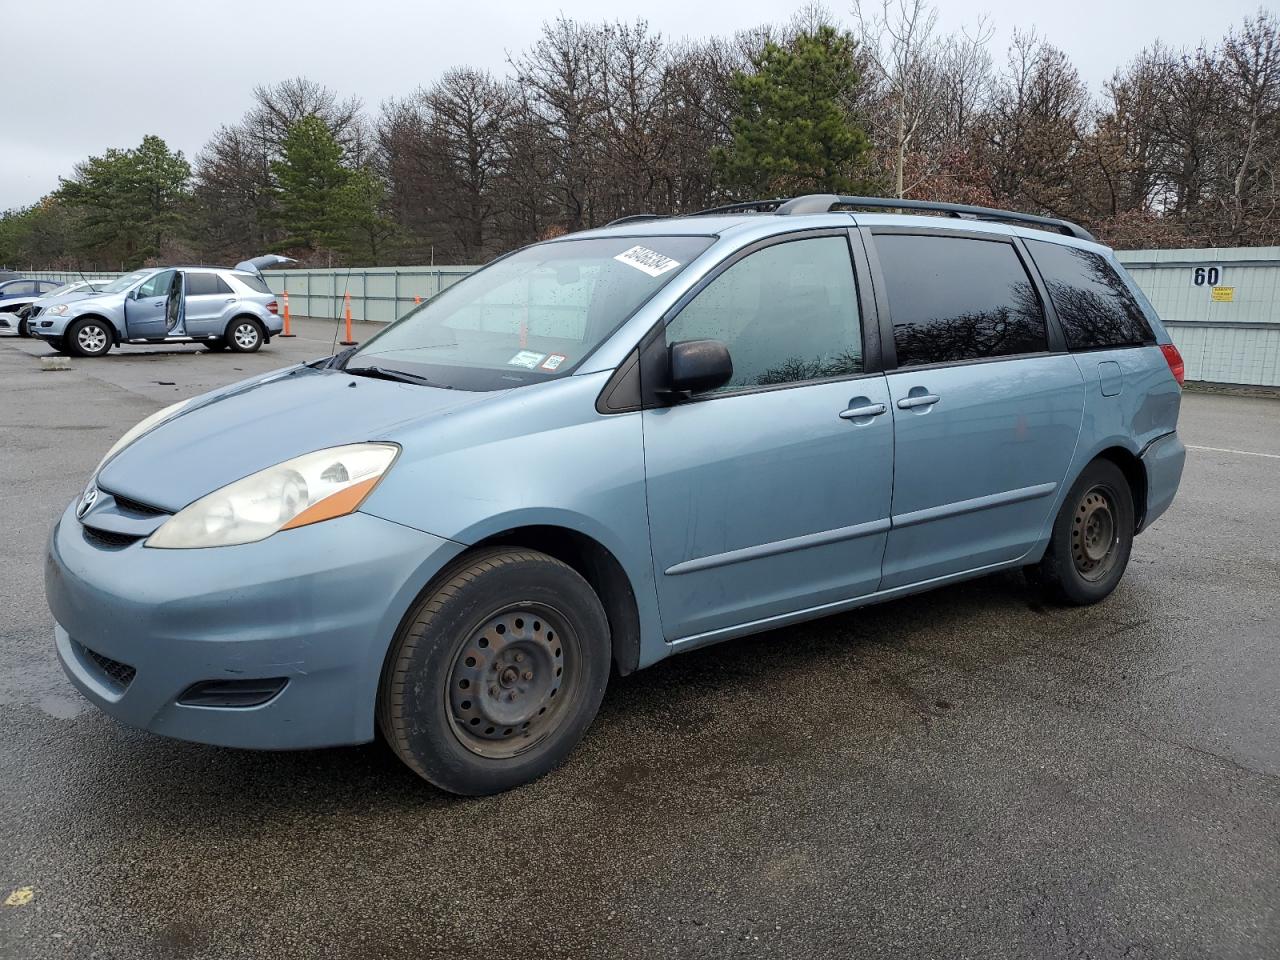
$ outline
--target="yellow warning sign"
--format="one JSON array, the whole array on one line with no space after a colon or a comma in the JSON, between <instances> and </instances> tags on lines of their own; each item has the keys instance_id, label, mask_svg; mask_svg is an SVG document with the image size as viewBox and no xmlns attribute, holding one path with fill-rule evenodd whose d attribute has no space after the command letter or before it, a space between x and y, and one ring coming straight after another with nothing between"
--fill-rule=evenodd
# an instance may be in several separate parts
<instances>
[{"instance_id":1,"label":"yellow warning sign","mask_svg":"<svg viewBox=\"0 0 1280 960\"><path fill-rule=\"evenodd\" d=\"M1228 286L1214 286L1211 290L1211 298L1213 302L1219 302L1226 303L1233 302L1234 298L1234 287Z\"/></svg>"}]
</instances>

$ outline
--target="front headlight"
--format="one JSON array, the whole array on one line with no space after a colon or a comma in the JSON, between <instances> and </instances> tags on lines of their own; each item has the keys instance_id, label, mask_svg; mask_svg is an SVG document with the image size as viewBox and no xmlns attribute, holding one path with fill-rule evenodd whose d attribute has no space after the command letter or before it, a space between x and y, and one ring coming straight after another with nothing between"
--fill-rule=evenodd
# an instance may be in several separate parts
<instances>
[{"instance_id":1,"label":"front headlight","mask_svg":"<svg viewBox=\"0 0 1280 960\"><path fill-rule=\"evenodd\" d=\"M50 316L62 316L66 314L69 308L67 304L60 304L43 309L43 314Z\"/></svg>"},{"instance_id":2,"label":"front headlight","mask_svg":"<svg viewBox=\"0 0 1280 960\"><path fill-rule=\"evenodd\" d=\"M153 427L172 416L192 402L188 399L169 406L145 418L125 433L108 451L94 470L92 476L95 477L105 464L117 453Z\"/></svg>"},{"instance_id":3,"label":"front headlight","mask_svg":"<svg viewBox=\"0 0 1280 960\"><path fill-rule=\"evenodd\" d=\"M243 544L262 540L282 530L306 525L353 513L370 493L398 455L399 447L388 443L359 443L321 450L292 459L232 483L191 504L165 522L146 542L146 546L173 549L210 547Z\"/></svg>"}]
</instances>

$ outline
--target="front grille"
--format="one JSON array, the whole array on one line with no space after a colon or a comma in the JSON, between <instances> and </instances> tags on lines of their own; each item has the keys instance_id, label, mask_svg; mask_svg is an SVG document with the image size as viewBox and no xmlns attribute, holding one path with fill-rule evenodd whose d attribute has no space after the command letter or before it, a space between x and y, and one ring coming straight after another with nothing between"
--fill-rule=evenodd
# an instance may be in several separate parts
<instances>
[{"instance_id":1,"label":"front grille","mask_svg":"<svg viewBox=\"0 0 1280 960\"><path fill-rule=\"evenodd\" d=\"M156 516L167 515L168 511L145 504L120 495L105 491L111 494L119 508L127 512L142 516Z\"/></svg>"},{"instance_id":2,"label":"front grille","mask_svg":"<svg viewBox=\"0 0 1280 960\"><path fill-rule=\"evenodd\" d=\"M141 536L124 534L84 525L83 529L86 539L97 545L112 548L121 548L137 542L143 538Z\"/></svg>"},{"instance_id":3,"label":"front grille","mask_svg":"<svg viewBox=\"0 0 1280 960\"><path fill-rule=\"evenodd\" d=\"M136 668L101 654L77 643L86 660L96 666L105 682L117 691L122 692L129 686L136 674Z\"/></svg>"},{"instance_id":4,"label":"front grille","mask_svg":"<svg viewBox=\"0 0 1280 960\"><path fill-rule=\"evenodd\" d=\"M41 313L43 308L31 306L27 315L27 319L32 319L36 317Z\"/></svg>"}]
</instances>

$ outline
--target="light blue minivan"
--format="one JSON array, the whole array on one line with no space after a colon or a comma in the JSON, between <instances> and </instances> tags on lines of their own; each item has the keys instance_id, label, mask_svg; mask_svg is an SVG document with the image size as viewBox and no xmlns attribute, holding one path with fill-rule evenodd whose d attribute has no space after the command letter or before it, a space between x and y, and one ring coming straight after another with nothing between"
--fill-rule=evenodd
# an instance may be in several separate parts
<instances>
[{"instance_id":1,"label":"light blue minivan","mask_svg":"<svg viewBox=\"0 0 1280 960\"><path fill-rule=\"evenodd\" d=\"M526 782L562 762L592 722L612 671L625 675L674 653L1015 567L1064 603L1097 603L1116 587L1135 537L1169 507L1186 455L1176 432L1183 363L1152 308L1109 251L1072 223L985 208L821 195L733 206L677 218L639 217L529 247L498 259L354 349L238 383L163 410L134 427L108 453L52 532L45 577L60 660L82 694L117 719L164 735L232 747L288 749L359 743L381 734L413 771L450 792L485 795Z\"/></svg>"}]
</instances>

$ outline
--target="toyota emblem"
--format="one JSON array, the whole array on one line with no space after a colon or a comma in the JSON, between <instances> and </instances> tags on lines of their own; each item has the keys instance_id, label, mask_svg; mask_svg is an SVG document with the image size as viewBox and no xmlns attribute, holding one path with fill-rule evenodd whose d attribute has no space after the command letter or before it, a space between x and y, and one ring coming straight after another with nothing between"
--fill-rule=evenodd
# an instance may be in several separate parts
<instances>
[{"instance_id":1,"label":"toyota emblem","mask_svg":"<svg viewBox=\"0 0 1280 960\"><path fill-rule=\"evenodd\" d=\"M98 493L96 486L90 485L84 492L82 496L76 512L77 518L82 518L95 503Z\"/></svg>"}]
</instances>

